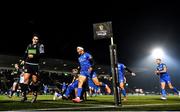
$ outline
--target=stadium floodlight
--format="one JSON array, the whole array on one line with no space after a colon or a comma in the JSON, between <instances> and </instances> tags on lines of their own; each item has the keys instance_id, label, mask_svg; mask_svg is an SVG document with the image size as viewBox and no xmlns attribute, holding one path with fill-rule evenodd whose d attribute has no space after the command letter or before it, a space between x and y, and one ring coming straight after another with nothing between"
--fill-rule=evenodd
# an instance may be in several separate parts
<instances>
[{"instance_id":1,"label":"stadium floodlight","mask_svg":"<svg viewBox=\"0 0 180 112\"><path fill-rule=\"evenodd\" d=\"M164 52L163 49L159 48L157 48L153 50L152 53L152 57L156 59L160 59L164 58L165 54L164 56Z\"/></svg>"}]
</instances>

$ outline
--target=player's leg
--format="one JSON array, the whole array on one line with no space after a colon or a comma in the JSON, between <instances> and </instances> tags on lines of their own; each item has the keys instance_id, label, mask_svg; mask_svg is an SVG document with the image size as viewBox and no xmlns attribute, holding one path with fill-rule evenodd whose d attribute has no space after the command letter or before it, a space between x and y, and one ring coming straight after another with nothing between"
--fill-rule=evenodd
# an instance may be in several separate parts
<instances>
[{"instance_id":1,"label":"player's leg","mask_svg":"<svg viewBox=\"0 0 180 112\"><path fill-rule=\"evenodd\" d=\"M11 98L16 91L17 89L16 90L17 86L17 82L13 82L13 84L9 94L8 97Z\"/></svg>"},{"instance_id":2,"label":"player's leg","mask_svg":"<svg viewBox=\"0 0 180 112\"><path fill-rule=\"evenodd\" d=\"M170 76L168 76L165 78L167 85L168 83L169 88L173 91L178 95L180 95L180 92L173 86L172 85L171 81Z\"/></svg>"},{"instance_id":3,"label":"player's leg","mask_svg":"<svg viewBox=\"0 0 180 112\"><path fill-rule=\"evenodd\" d=\"M54 97L53 95L53 100L60 99L62 98L62 94L60 92L58 88L56 90L55 88Z\"/></svg>"},{"instance_id":4,"label":"player's leg","mask_svg":"<svg viewBox=\"0 0 180 112\"><path fill-rule=\"evenodd\" d=\"M77 97L78 90L78 86L77 89L76 87L74 91L75 93L75 97Z\"/></svg>"},{"instance_id":5,"label":"player's leg","mask_svg":"<svg viewBox=\"0 0 180 112\"><path fill-rule=\"evenodd\" d=\"M73 90L78 87L78 80L75 81L67 87L66 91L65 92L65 93L62 98L64 99L68 99L68 98Z\"/></svg>"},{"instance_id":6,"label":"player's leg","mask_svg":"<svg viewBox=\"0 0 180 112\"><path fill-rule=\"evenodd\" d=\"M17 93L18 86L18 82L14 82L12 90L12 96L16 91Z\"/></svg>"},{"instance_id":7,"label":"player's leg","mask_svg":"<svg viewBox=\"0 0 180 112\"><path fill-rule=\"evenodd\" d=\"M167 99L166 96L167 95L165 89L166 84L164 80L161 80L161 91L162 97L160 98L164 100Z\"/></svg>"},{"instance_id":8,"label":"player's leg","mask_svg":"<svg viewBox=\"0 0 180 112\"><path fill-rule=\"evenodd\" d=\"M13 92L13 85L10 89L10 90L7 95L9 98L12 98Z\"/></svg>"},{"instance_id":9,"label":"player's leg","mask_svg":"<svg viewBox=\"0 0 180 112\"><path fill-rule=\"evenodd\" d=\"M120 86L119 84L121 90L124 97L124 100L127 100L126 93L126 91L124 87L124 82L120 82Z\"/></svg>"},{"instance_id":10,"label":"player's leg","mask_svg":"<svg viewBox=\"0 0 180 112\"><path fill-rule=\"evenodd\" d=\"M94 83L94 96L97 96L98 94L98 87L100 86L96 86Z\"/></svg>"},{"instance_id":11,"label":"player's leg","mask_svg":"<svg viewBox=\"0 0 180 112\"><path fill-rule=\"evenodd\" d=\"M59 93L55 90L53 98L53 100L56 100L58 94Z\"/></svg>"},{"instance_id":12,"label":"player's leg","mask_svg":"<svg viewBox=\"0 0 180 112\"><path fill-rule=\"evenodd\" d=\"M91 98L93 95L94 88L92 87L89 88L89 94Z\"/></svg>"},{"instance_id":13,"label":"player's leg","mask_svg":"<svg viewBox=\"0 0 180 112\"><path fill-rule=\"evenodd\" d=\"M30 85L31 87L31 89L33 93L33 97L31 101L33 103L36 101L37 97L38 92L37 94L39 88L39 84L37 75L34 75L33 73L32 77L32 81Z\"/></svg>"},{"instance_id":14,"label":"player's leg","mask_svg":"<svg viewBox=\"0 0 180 112\"><path fill-rule=\"evenodd\" d=\"M97 77L93 77L92 79L94 83L96 86L100 86L105 88L107 93L110 94L111 92L111 90L108 85L103 83L104 82L99 82L98 78Z\"/></svg>"},{"instance_id":15,"label":"player's leg","mask_svg":"<svg viewBox=\"0 0 180 112\"><path fill-rule=\"evenodd\" d=\"M38 78L39 74L38 75L39 71L39 66L37 65L31 65L30 68L31 66L31 71L30 71L32 75L32 81L30 85L31 89L33 93L33 97L31 101L31 103L34 103L36 101L39 89L40 82L39 81L39 76Z\"/></svg>"},{"instance_id":16,"label":"player's leg","mask_svg":"<svg viewBox=\"0 0 180 112\"><path fill-rule=\"evenodd\" d=\"M20 83L18 81L16 89L16 96L19 97L20 93Z\"/></svg>"},{"instance_id":17,"label":"player's leg","mask_svg":"<svg viewBox=\"0 0 180 112\"><path fill-rule=\"evenodd\" d=\"M84 83L86 80L87 76L84 74L85 75L80 75L78 79L78 83L77 96L74 100L73 98L73 101L78 103L81 102L80 98L82 94L82 90L83 88L82 87Z\"/></svg>"},{"instance_id":18,"label":"player's leg","mask_svg":"<svg viewBox=\"0 0 180 112\"><path fill-rule=\"evenodd\" d=\"M101 91L100 87L97 87L97 94L100 95L102 94Z\"/></svg>"},{"instance_id":19,"label":"player's leg","mask_svg":"<svg viewBox=\"0 0 180 112\"><path fill-rule=\"evenodd\" d=\"M27 100L26 94L27 94L28 87L30 75L29 73L24 73L23 76L24 80L23 83L21 83L22 99L21 101L23 102Z\"/></svg>"},{"instance_id":20,"label":"player's leg","mask_svg":"<svg viewBox=\"0 0 180 112\"><path fill-rule=\"evenodd\" d=\"M178 95L180 95L180 92L173 86L172 85L170 81L168 84L169 88L173 91Z\"/></svg>"},{"instance_id":21,"label":"player's leg","mask_svg":"<svg viewBox=\"0 0 180 112\"><path fill-rule=\"evenodd\" d=\"M88 94L91 98L92 97L93 91L94 81L93 83L92 79L88 78Z\"/></svg>"}]
</instances>

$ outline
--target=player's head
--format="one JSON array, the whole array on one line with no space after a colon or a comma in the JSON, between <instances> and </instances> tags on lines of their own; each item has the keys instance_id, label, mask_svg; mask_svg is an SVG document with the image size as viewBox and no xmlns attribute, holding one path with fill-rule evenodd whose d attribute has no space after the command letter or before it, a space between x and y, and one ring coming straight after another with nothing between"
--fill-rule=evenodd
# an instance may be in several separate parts
<instances>
[{"instance_id":1,"label":"player's head","mask_svg":"<svg viewBox=\"0 0 180 112\"><path fill-rule=\"evenodd\" d=\"M37 34L33 34L32 41L33 44L37 44L39 41L39 35Z\"/></svg>"},{"instance_id":2,"label":"player's head","mask_svg":"<svg viewBox=\"0 0 180 112\"><path fill-rule=\"evenodd\" d=\"M78 69L72 69L72 73L77 74L78 73Z\"/></svg>"},{"instance_id":3,"label":"player's head","mask_svg":"<svg viewBox=\"0 0 180 112\"><path fill-rule=\"evenodd\" d=\"M84 48L79 46L77 48L77 53L79 54L83 54L84 52Z\"/></svg>"},{"instance_id":4,"label":"player's head","mask_svg":"<svg viewBox=\"0 0 180 112\"><path fill-rule=\"evenodd\" d=\"M15 69L19 69L19 65L17 64L14 65Z\"/></svg>"},{"instance_id":5,"label":"player's head","mask_svg":"<svg viewBox=\"0 0 180 112\"><path fill-rule=\"evenodd\" d=\"M159 57L157 60L156 58L156 63L159 64L161 64L161 59Z\"/></svg>"}]
</instances>

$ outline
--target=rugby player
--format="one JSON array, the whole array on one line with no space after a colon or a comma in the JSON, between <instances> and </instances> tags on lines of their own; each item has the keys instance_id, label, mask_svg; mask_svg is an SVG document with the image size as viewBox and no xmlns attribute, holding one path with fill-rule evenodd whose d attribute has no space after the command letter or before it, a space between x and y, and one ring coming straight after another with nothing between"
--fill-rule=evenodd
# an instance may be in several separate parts
<instances>
[{"instance_id":1,"label":"rugby player","mask_svg":"<svg viewBox=\"0 0 180 112\"><path fill-rule=\"evenodd\" d=\"M110 95L111 91L111 90L108 85L101 82L100 83L93 68L94 64L93 61L93 57L88 53L84 51L84 48L79 46L78 48L77 46L77 53L81 56L78 59L80 66L80 75L78 79L78 83L77 96L74 100L73 98L73 102L78 103L82 101L80 98L80 97L82 93L82 87L85 82L86 82L88 77L92 78L92 79L95 84L95 85L105 87L105 88L108 94L109 93Z\"/></svg>"},{"instance_id":2,"label":"rugby player","mask_svg":"<svg viewBox=\"0 0 180 112\"><path fill-rule=\"evenodd\" d=\"M180 96L180 92L172 85L170 76L168 72L167 73L167 68L166 64L162 63L161 60L162 59L156 59L157 66L156 69L155 74L159 75L160 79L161 89L161 94L162 94L161 98L162 100L166 100L167 99L166 95L167 96L165 89L166 83L168 85L170 89L174 91L176 94Z\"/></svg>"},{"instance_id":3,"label":"rugby player","mask_svg":"<svg viewBox=\"0 0 180 112\"><path fill-rule=\"evenodd\" d=\"M12 75L14 76L14 80L13 84L11 88L11 90L8 96L10 99L12 97L15 92L17 92L17 96L19 96L19 91L18 90L20 87L20 77L22 73L23 73L22 68L19 64L15 63L17 64L14 64L14 68L15 68L11 74Z\"/></svg>"},{"instance_id":4,"label":"rugby player","mask_svg":"<svg viewBox=\"0 0 180 112\"><path fill-rule=\"evenodd\" d=\"M21 101L23 102L27 100L26 94L27 88L28 90L28 85L30 81L30 78L32 78L32 82L30 83L30 87L33 93L33 97L31 101L33 104L36 100L37 98L37 94L39 87L38 89L39 83L40 83L38 78L39 72L39 68L40 58L42 58L42 56L43 56L45 52L44 51L44 45L40 43L39 42L39 35L37 34L33 34L32 43L28 45L26 50L25 53L24 59L22 63L26 64L25 65L25 69L24 73L25 72L23 76L24 78L24 83L23 83L21 88L23 93L23 97Z\"/></svg>"},{"instance_id":5,"label":"rugby player","mask_svg":"<svg viewBox=\"0 0 180 112\"><path fill-rule=\"evenodd\" d=\"M126 91L124 87L126 81L125 74L126 71L130 73L131 73L132 76L135 76L136 74L132 72L132 71L123 64L122 63L118 63L118 76L119 86L121 90L124 97L124 99L122 100L126 101L127 99L126 95Z\"/></svg>"}]
</instances>

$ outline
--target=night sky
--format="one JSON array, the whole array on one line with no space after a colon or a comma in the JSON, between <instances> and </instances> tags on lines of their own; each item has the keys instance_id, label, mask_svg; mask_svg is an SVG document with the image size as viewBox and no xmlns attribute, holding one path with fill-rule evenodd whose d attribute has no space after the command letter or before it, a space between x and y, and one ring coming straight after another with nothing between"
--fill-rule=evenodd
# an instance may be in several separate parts
<instances>
[{"instance_id":1,"label":"night sky","mask_svg":"<svg viewBox=\"0 0 180 112\"><path fill-rule=\"evenodd\" d=\"M137 2L136 0L132 1L128 1L118 2L120 3L109 1L100 2L94 1L89 2L87 1L81 3L76 1L72 2L36 2L32 1L26 2L12 2L1 4L1 5L6 7L0 10L1 15L0 19L1 35L0 54L4 54L22 56L27 45L31 40L33 32L38 32L41 36L40 38L46 49L46 56L50 58L56 58L76 61L77 56L76 51L76 46L82 46L94 56L96 62L102 64L109 64L109 48L110 40L93 40L93 23L111 21L113 25L114 41L118 47L118 59L125 64L130 65L149 54L152 48L158 46L162 47L170 53L174 57L178 59L180 55L179 51L180 47L180 9L178 1L154 1L146 0Z\"/></svg>"}]
</instances>

